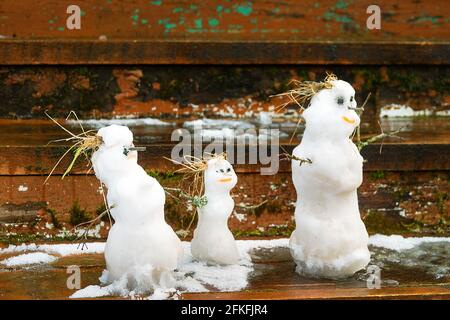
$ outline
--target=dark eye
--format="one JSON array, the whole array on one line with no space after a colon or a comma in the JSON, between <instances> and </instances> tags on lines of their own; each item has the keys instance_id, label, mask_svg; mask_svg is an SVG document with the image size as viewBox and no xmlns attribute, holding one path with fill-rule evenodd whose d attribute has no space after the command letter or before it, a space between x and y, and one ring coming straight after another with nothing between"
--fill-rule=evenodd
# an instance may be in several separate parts
<instances>
[{"instance_id":1,"label":"dark eye","mask_svg":"<svg viewBox=\"0 0 450 320\"><path fill-rule=\"evenodd\" d=\"M342 105L344 102L344 98L342 97L338 97L336 101L337 101L337 104Z\"/></svg>"},{"instance_id":2,"label":"dark eye","mask_svg":"<svg viewBox=\"0 0 450 320\"><path fill-rule=\"evenodd\" d=\"M350 98L350 102L353 102L354 97L353 96Z\"/></svg>"},{"instance_id":3,"label":"dark eye","mask_svg":"<svg viewBox=\"0 0 450 320\"><path fill-rule=\"evenodd\" d=\"M227 168L227 172L230 172L231 170L231 168Z\"/></svg>"},{"instance_id":4,"label":"dark eye","mask_svg":"<svg viewBox=\"0 0 450 320\"><path fill-rule=\"evenodd\" d=\"M220 169L220 172L224 173L224 170L222 169Z\"/></svg>"}]
</instances>

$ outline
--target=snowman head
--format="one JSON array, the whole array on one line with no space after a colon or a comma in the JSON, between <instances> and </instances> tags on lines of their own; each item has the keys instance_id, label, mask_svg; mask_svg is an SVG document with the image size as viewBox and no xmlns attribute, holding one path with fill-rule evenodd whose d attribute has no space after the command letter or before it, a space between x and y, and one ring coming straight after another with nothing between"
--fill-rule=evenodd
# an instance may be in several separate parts
<instances>
[{"instance_id":1,"label":"snowman head","mask_svg":"<svg viewBox=\"0 0 450 320\"><path fill-rule=\"evenodd\" d=\"M236 185L237 181L237 177L235 172L230 162L225 159L225 157L218 156L211 159L207 161L207 166L204 173L205 192L211 193L212 192L222 193L224 192L229 193L232 188Z\"/></svg>"},{"instance_id":2,"label":"snowman head","mask_svg":"<svg viewBox=\"0 0 450 320\"><path fill-rule=\"evenodd\" d=\"M127 151L128 148L133 146L133 133L125 126L111 125L100 129L97 134L100 138L101 136L102 143L96 152L95 151L92 157L93 168L98 179L108 186L109 182L119 175L123 174L125 172L133 165L137 163L137 151Z\"/></svg>"},{"instance_id":3,"label":"snowman head","mask_svg":"<svg viewBox=\"0 0 450 320\"><path fill-rule=\"evenodd\" d=\"M318 135L339 138L343 137L347 138L351 135L360 122L360 118L355 111L357 104L355 98L355 91L349 83L341 80L330 80L331 88L324 88L312 96L309 107L303 112L303 116L306 122L307 129Z\"/></svg>"}]
</instances>

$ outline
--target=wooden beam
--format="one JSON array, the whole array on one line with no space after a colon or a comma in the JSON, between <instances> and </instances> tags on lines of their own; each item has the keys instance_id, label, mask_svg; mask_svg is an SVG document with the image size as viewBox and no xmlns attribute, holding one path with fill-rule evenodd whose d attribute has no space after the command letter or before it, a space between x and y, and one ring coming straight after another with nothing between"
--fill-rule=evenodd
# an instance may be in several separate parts
<instances>
[{"instance_id":1,"label":"wooden beam","mask_svg":"<svg viewBox=\"0 0 450 320\"><path fill-rule=\"evenodd\" d=\"M421 171L450 170L450 144L385 144L380 154L380 145L372 144L363 149L362 154L367 161L364 165L364 171L371 171L381 170L386 171ZM67 149L66 147L55 147L3 146L0 149L0 175L8 176L25 175L48 175L55 164ZM146 152L139 152L139 162L146 170L173 171L178 167L162 157L170 157L174 145L168 144L164 145L149 145ZM262 167L266 167L269 165L253 164L235 165L236 173L252 173L259 174ZM81 158L71 171L72 175L85 175L88 169L87 162ZM62 175L71 161L71 154L60 164L53 174ZM279 172L290 172L290 161L280 161ZM282 149L291 154L293 145L284 145Z\"/></svg>"},{"instance_id":2,"label":"wooden beam","mask_svg":"<svg viewBox=\"0 0 450 320\"><path fill-rule=\"evenodd\" d=\"M58 65L97 64L101 65L116 64L178 64L182 65L191 64L223 65L240 64L279 64L358 65L377 65L381 64L402 65L414 64L437 65L450 64L450 43L416 42L405 42L401 43L387 42L332 42L244 41L219 42L191 41L166 41L124 40L102 41L78 40L0 40L0 65Z\"/></svg>"}]
</instances>

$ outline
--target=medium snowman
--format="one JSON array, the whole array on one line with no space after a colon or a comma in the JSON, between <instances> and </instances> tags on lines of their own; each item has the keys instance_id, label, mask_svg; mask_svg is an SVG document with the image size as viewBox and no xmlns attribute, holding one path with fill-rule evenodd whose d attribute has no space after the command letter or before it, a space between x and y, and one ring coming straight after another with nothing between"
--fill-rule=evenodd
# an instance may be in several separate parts
<instances>
[{"instance_id":1,"label":"medium snowman","mask_svg":"<svg viewBox=\"0 0 450 320\"><path fill-rule=\"evenodd\" d=\"M195 259L212 264L219 264L224 265L237 264L239 260L239 254L235 240L231 232L228 227L228 220L234 209L234 201L230 194L230 192L237 182L237 177L231 164L226 160L224 156L220 155L207 160L204 172L204 196L207 200L207 204L198 209L198 222L191 244L191 253Z\"/></svg>"},{"instance_id":2,"label":"medium snowman","mask_svg":"<svg viewBox=\"0 0 450 320\"><path fill-rule=\"evenodd\" d=\"M357 188L362 184L362 171L363 159L354 143L349 138L360 123L356 110L355 91L349 83L334 78L319 90L313 90L310 104L303 113L306 125L301 143L293 150L292 176L297 195L295 214L296 228L290 239L290 251L297 265L297 273L316 277L337 278L351 276L357 271L366 267L370 260L370 253L368 249L368 234L361 219L358 205ZM304 162L299 159L308 160Z\"/></svg>"},{"instance_id":3,"label":"medium snowman","mask_svg":"<svg viewBox=\"0 0 450 320\"><path fill-rule=\"evenodd\" d=\"M108 189L107 198L111 213L115 221L109 233L105 249L105 257L107 269L107 283L125 279L130 289L138 291L146 291L161 287L169 287L173 285L172 271L176 268L182 257L182 251L181 242L173 230L165 221L164 214L165 192L157 180L149 176L137 162L137 151L129 151L133 146L133 134L126 126L113 125L99 129L97 134L101 139L102 143L92 156L93 168L96 176Z\"/></svg>"}]
</instances>

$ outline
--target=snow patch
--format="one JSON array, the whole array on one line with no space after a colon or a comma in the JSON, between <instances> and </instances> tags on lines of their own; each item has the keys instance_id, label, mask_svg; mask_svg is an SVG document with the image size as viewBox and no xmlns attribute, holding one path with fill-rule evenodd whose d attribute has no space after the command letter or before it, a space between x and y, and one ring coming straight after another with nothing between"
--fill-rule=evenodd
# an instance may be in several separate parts
<instances>
[{"instance_id":1,"label":"snow patch","mask_svg":"<svg viewBox=\"0 0 450 320\"><path fill-rule=\"evenodd\" d=\"M11 257L0 262L0 263L9 267L27 265L47 263L55 262L54 261L58 259L54 256L41 252L36 252L32 253L22 254L17 256Z\"/></svg>"},{"instance_id":2,"label":"snow patch","mask_svg":"<svg viewBox=\"0 0 450 320\"><path fill-rule=\"evenodd\" d=\"M399 235L391 235L389 236L385 235L377 234L369 237L369 245L377 247L381 247L397 251L407 250L426 242L450 242L450 237L413 237L405 238Z\"/></svg>"},{"instance_id":3,"label":"snow patch","mask_svg":"<svg viewBox=\"0 0 450 320\"><path fill-rule=\"evenodd\" d=\"M125 119L121 119L115 118L117 119L100 119L78 120L67 120L66 123L70 125L77 125L82 124L91 127L98 128L106 126L116 124L114 125L135 126L167 126L172 124L165 122L158 119L150 118L143 118Z\"/></svg>"},{"instance_id":4,"label":"snow patch","mask_svg":"<svg viewBox=\"0 0 450 320\"><path fill-rule=\"evenodd\" d=\"M225 128L238 129L236 128L243 129L248 129L256 127L248 122L233 120L211 119L203 118L205 119L200 119L189 121L184 122L183 126L186 128L193 128L191 129L199 128L220 129Z\"/></svg>"},{"instance_id":5,"label":"snow patch","mask_svg":"<svg viewBox=\"0 0 450 320\"><path fill-rule=\"evenodd\" d=\"M65 256L79 254L100 253L104 252L105 242L94 242L92 243L87 243L84 247L80 244L75 243L73 244L48 244L38 245L34 244L10 245L6 248L0 250L0 254L13 253L19 252L34 251L42 251L51 254L57 254L64 257Z\"/></svg>"},{"instance_id":6,"label":"snow patch","mask_svg":"<svg viewBox=\"0 0 450 320\"><path fill-rule=\"evenodd\" d=\"M409 106L405 105L391 104L381 108L380 115L381 118L385 117L389 118L404 117L429 116L435 115L438 116L450 116L450 110L435 111L428 109L419 110L415 110Z\"/></svg>"}]
</instances>

